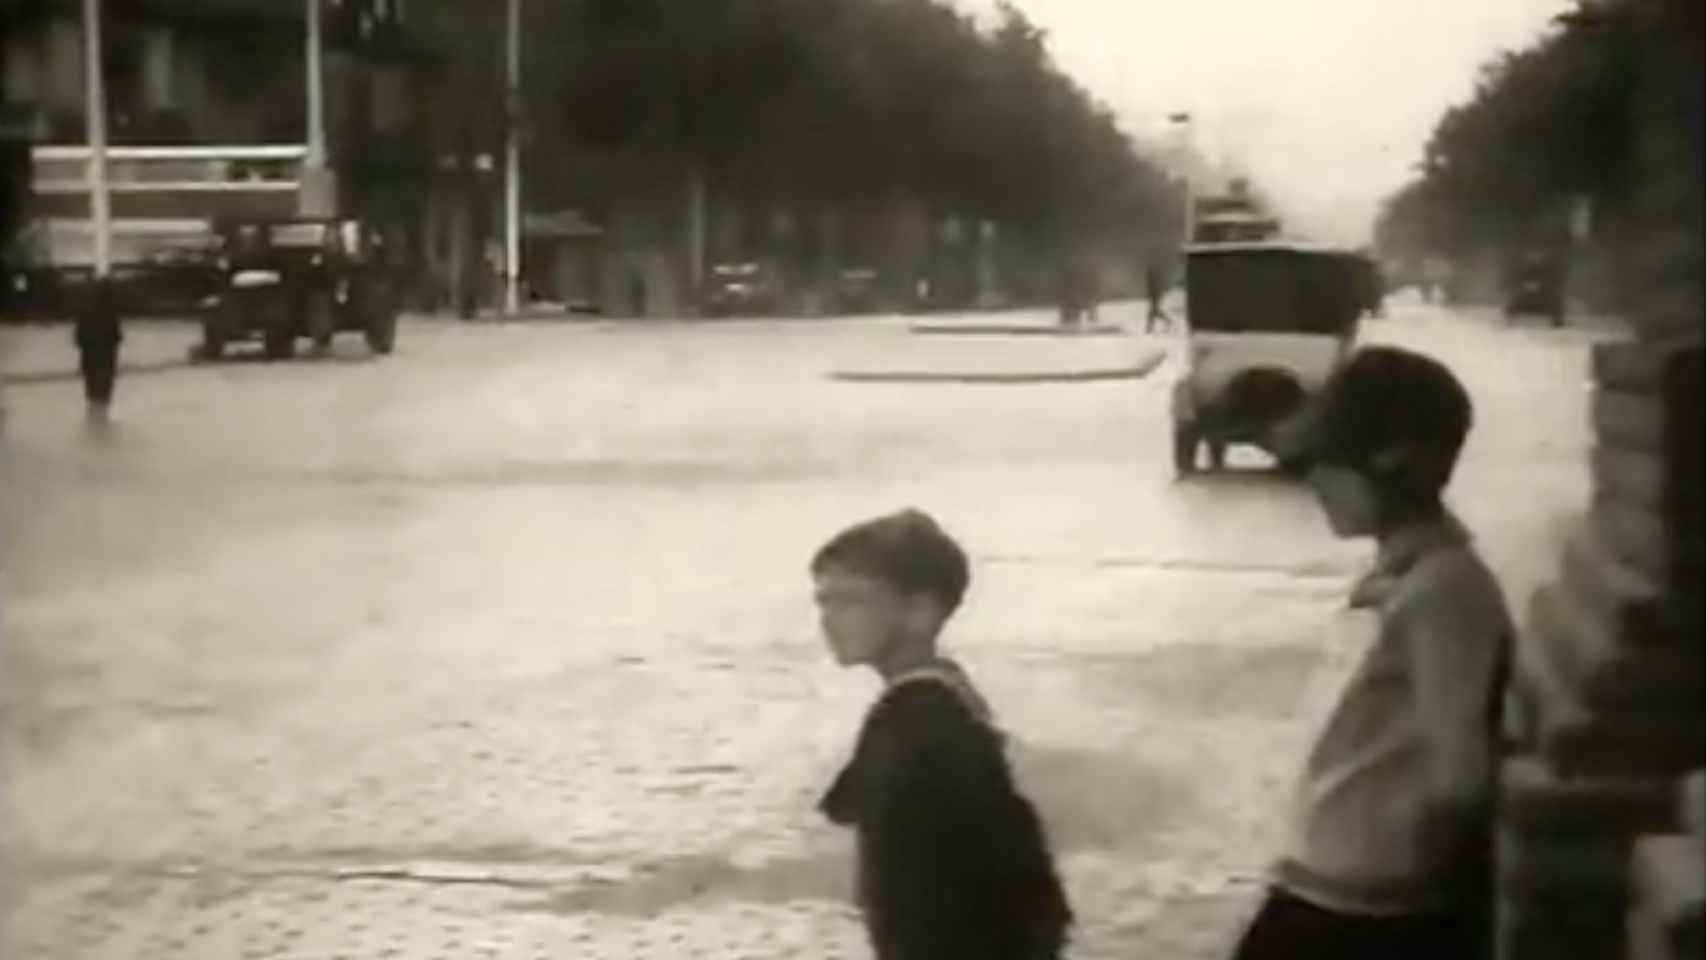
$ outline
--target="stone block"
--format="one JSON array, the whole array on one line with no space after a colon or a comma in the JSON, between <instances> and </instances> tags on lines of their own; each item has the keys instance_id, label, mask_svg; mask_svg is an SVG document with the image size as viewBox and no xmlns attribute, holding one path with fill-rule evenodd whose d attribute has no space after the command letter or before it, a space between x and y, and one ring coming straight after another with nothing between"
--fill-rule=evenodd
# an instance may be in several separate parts
<instances>
[{"instance_id":1,"label":"stone block","mask_svg":"<svg viewBox=\"0 0 1706 960\"><path fill-rule=\"evenodd\" d=\"M1625 960L1626 935L1626 908L1620 899L1601 897L1551 897L1534 900L1501 900L1496 922L1495 951L1500 960Z\"/></svg>"},{"instance_id":2,"label":"stone block","mask_svg":"<svg viewBox=\"0 0 1706 960\"><path fill-rule=\"evenodd\" d=\"M1694 960L1674 950L1660 919L1648 908L1637 905L1630 910L1626 920L1627 948L1627 960Z\"/></svg>"},{"instance_id":3,"label":"stone block","mask_svg":"<svg viewBox=\"0 0 1706 960\"><path fill-rule=\"evenodd\" d=\"M1548 833L1590 833L1598 831L1649 833L1677 829L1678 819L1673 782L1664 778L1561 778L1537 756L1527 755L1508 758L1501 767L1501 813L1514 829Z\"/></svg>"},{"instance_id":4,"label":"stone block","mask_svg":"<svg viewBox=\"0 0 1706 960\"><path fill-rule=\"evenodd\" d=\"M1604 390L1650 393L1657 391L1664 362L1664 353L1649 344L1632 340L1619 340L1595 344L1591 349L1591 366L1593 381Z\"/></svg>"},{"instance_id":5,"label":"stone block","mask_svg":"<svg viewBox=\"0 0 1706 960\"><path fill-rule=\"evenodd\" d=\"M1546 634L1559 630L1551 605L1544 599L1549 591L1536 591L1530 629L1516 644L1513 682L1520 697L1534 706L1537 750L1561 776L1677 776L1706 762L1706 720L1698 710L1666 709L1625 709L1612 711L1590 707L1566 679L1556 651L1564 644Z\"/></svg>"},{"instance_id":6,"label":"stone block","mask_svg":"<svg viewBox=\"0 0 1706 960\"><path fill-rule=\"evenodd\" d=\"M1628 503L1596 496L1591 514L1596 531L1610 554L1646 577L1663 585L1665 590L1687 595L1698 593L1703 552L1699 529L1691 531L1670 526L1663 515Z\"/></svg>"},{"instance_id":7,"label":"stone block","mask_svg":"<svg viewBox=\"0 0 1706 960\"><path fill-rule=\"evenodd\" d=\"M1690 773L1685 779L1679 791L1679 817L1683 830L1696 835L1706 835L1706 770L1698 769Z\"/></svg>"},{"instance_id":8,"label":"stone block","mask_svg":"<svg viewBox=\"0 0 1706 960\"><path fill-rule=\"evenodd\" d=\"M1698 542L1701 536L1702 462L1701 420L1702 392L1702 353L1697 330L1692 339L1668 343L1608 344L1595 348L1593 366L1597 388L1591 401L1591 418L1601 452L1594 459L1596 501L1627 503L1650 510L1683 533L1680 539Z\"/></svg>"},{"instance_id":9,"label":"stone block","mask_svg":"<svg viewBox=\"0 0 1706 960\"><path fill-rule=\"evenodd\" d=\"M1657 390L1638 392L1599 388L1593 392L1590 406L1591 420L1595 435L1601 443L1633 448L1661 454L1665 436L1665 410Z\"/></svg>"},{"instance_id":10,"label":"stone block","mask_svg":"<svg viewBox=\"0 0 1706 960\"><path fill-rule=\"evenodd\" d=\"M1657 448L1643 448L1600 443L1593 448L1590 459L1594 494L1596 498L1629 504L1686 525L1699 523L1701 508L1699 490L1680 489L1671 482L1668 469Z\"/></svg>"},{"instance_id":11,"label":"stone block","mask_svg":"<svg viewBox=\"0 0 1706 960\"><path fill-rule=\"evenodd\" d=\"M1689 835L1643 836L1633 844L1630 861L1630 900L1657 926L1673 950L1691 949L1687 956L1700 956L1703 918L1706 914L1706 845L1699 837Z\"/></svg>"},{"instance_id":12,"label":"stone block","mask_svg":"<svg viewBox=\"0 0 1706 960\"><path fill-rule=\"evenodd\" d=\"M1680 630L1656 628L1664 619L1663 596L1647 593L1645 601L1633 577L1626 588L1572 567L1596 563L1593 556L1578 556L1592 547L1567 547L1565 581L1536 591L1531 620L1532 642L1549 644L1561 679L1590 708L1644 712L1663 710L1697 710L1706 694L1706 679L1702 673L1706 649L1684 638Z\"/></svg>"},{"instance_id":13,"label":"stone block","mask_svg":"<svg viewBox=\"0 0 1706 960\"><path fill-rule=\"evenodd\" d=\"M1611 625L1619 641L1643 645L1698 644L1706 613L1696 599L1668 589L1633 565L1623 561L1606 544L1597 524L1589 522L1578 525L1566 539L1561 589Z\"/></svg>"},{"instance_id":14,"label":"stone block","mask_svg":"<svg viewBox=\"0 0 1706 960\"><path fill-rule=\"evenodd\" d=\"M1501 823L1497 834L1498 888L1512 904L1541 905L1554 901L1593 903L1616 901L1620 911L1626 898L1633 835L1600 830L1584 833L1568 833L1528 830L1508 821Z\"/></svg>"}]
</instances>

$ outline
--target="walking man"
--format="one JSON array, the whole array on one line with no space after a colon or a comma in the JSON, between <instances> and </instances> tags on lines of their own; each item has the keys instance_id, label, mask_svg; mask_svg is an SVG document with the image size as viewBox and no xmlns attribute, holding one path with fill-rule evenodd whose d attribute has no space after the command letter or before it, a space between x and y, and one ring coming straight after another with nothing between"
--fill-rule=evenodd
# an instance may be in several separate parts
<instances>
[{"instance_id":1,"label":"walking man","mask_svg":"<svg viewBox=\"0 0 1706 960\"><path fill-rule=\"evenodd\" d=\"M111 277L92 277L84 306L77 319L75 327L75 341L80 353L80 366L91 422L102 423L108 419L116 380L118 357L122 334Z\"/></svg>"},{"instance_id":2,"label":"walking man","mask_svg":"<svg viewBox=\"0 0 1706 960\"><path fill-rule=\"evenodd\" d=\"M1153 332L1158 328L1164 330L1170 329L1172 321L1162 307L1162 299L1165 295L1166 287L1159 265L1152 261L1146 267L1145 276L1149 307L1145 323L1145 332Z\"/></svg>"}]
</instances>

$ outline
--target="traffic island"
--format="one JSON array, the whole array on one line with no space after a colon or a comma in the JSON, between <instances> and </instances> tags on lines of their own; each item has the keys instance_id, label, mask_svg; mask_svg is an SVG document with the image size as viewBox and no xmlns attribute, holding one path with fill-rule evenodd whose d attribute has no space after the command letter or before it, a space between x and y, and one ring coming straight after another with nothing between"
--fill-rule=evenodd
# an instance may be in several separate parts
<instances>
[{"instance_id":1,"label":"traffic island","mask_svg":"<svg viewBox=\"0 0 1706 960\"><path fill-rule=\"evenodd\" d=\"M1069 337L1122 335L1127 332L1123 327L1112 324L1099 324L1080 326L1007 323L962 323L922 322L912 324L909 328L911 333L922 335L1026 336L1046 336Z\"/></svg>"},{"instance_id":2,"label":"traffic island","mask_svg":"<svg viewBox=\"0 0 1706 960\"><path fill-rule=\"evenodd\" d=\"M1100 366L1066 366L1054 367L1024 366L1018 363L974 369L933 368L841 369L830 372L830 379L843 382L874 383L1007 384L1070 383L1141 379L1153 372L1164 362L1165 352L1159 349L1147 351L1133 362Z\"/></svg>"}]
</instances>

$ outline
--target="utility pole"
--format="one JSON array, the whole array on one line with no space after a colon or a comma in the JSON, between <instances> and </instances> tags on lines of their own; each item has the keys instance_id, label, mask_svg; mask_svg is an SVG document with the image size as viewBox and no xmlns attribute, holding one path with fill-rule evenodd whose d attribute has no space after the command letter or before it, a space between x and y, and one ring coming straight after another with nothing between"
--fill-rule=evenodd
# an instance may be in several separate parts
<instances>
[{"instance_id":1,"label":"utility pole","mask_svg":"<svg viewBox=\"0 0 1706 960\"><path fill-rule=\"evenodd\" d=\"M323 31L322 0L306 0L305 65L307 107L306 151L298 201L299 212L305 217L329 217L335 214L335 179L328 165L324 103Z\"/></svg>"},{"instance_id":2,"label":"utility pole","mask_svg":"<svg viewBox=\"0 0 1706 960\"><path fill-rule=\"evenodd\" d=\"M505 296L506 312L513 317L520 309L519 281L521 250L521 70L520 20L521 0L508 0L507 22L506 91L506 176L505 195L506 215Z\"/></svg>"},{"instance_id":3,"label":"utility pole","mask_svg":"<svg viewBox=\"0 0 1706 960\"><path fill-rule=\"evenodd\" d=\"M90 149L88 172L93 240L93 265L95 282L104 284L110 275L110 259L111 217L107 162L107 124L104 79L100 0L85 0L83 13L85 41L86 134Z\"/></svg>"},{"instance_id":4,"label":"utility pole","mask_svg":"<svg viewBox=\"0 0 1706 960\"><path fill-rule=\"evenodd\" d=\"M1195 201L1193 177L1194 153L1194 118L1190 112L1177 112L1169 116L1168 121L1183 128L1183 143L1181 149L1181 169L1183 174L1184 192L1183 217L1183 244L1191 243L1194 235Z\"/></svg>"},{"instance_id":5,"label":"utility pole","mask_svg":"<svg viewBox=\"0 0 1706 960\"><path fill-rule=\"evenodd\" d=\"M90 419L97 424L106 422L114 390L122 331L111 278L111 216L107 161L107 124L100 0L83 0L83 29L85 44L85 107L89 156L88 165L93 253L92 274L76 322L75 340L80 354L80 367Z\"/></svg>"}]
</instances>

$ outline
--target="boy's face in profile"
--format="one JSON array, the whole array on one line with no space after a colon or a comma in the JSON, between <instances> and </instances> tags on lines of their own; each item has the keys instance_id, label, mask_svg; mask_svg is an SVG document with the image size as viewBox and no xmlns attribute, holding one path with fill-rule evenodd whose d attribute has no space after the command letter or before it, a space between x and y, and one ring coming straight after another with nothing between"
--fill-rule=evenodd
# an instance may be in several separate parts
<instances>
[{"instance_id":1,"label":"boy's face in profile","mask_svg":"<svg viewBox=\"0 0 1706 960\"><path fill-rule=\"evenodd\" d=\"M907 597L893 585L879 578L832 566L814 575L815 598L820 614L820 624L827 642L838 663L844 666L873 665L891 653L909 634L909 602Z\"/></svg>"},{"instance_id":2,"label":"boy's face in profile","mask_svg":"<svg viewBox=\"0 0 1706 960\"><path fill-rule=\"evenodd\" d=\"M1377 511L1375 494L1372 485L1360 472L1345 467L1324 465L1313 468L1308 475L1308 483L1327 517L1329 525L1337 536L1347 538L1371 536L1376 532Z\"/></svg>"}]
</instances>

